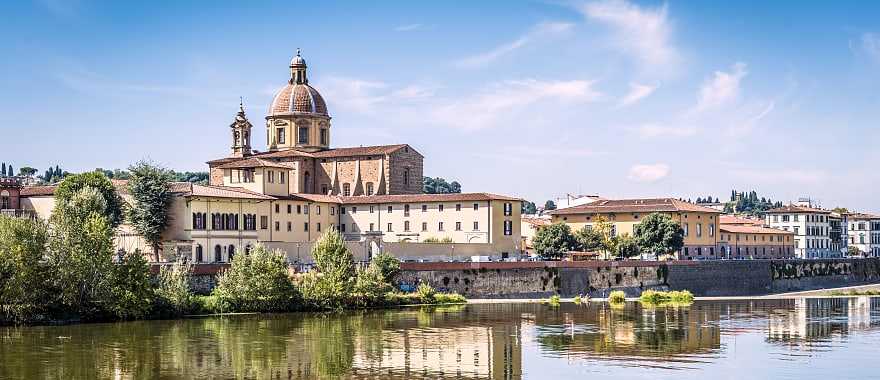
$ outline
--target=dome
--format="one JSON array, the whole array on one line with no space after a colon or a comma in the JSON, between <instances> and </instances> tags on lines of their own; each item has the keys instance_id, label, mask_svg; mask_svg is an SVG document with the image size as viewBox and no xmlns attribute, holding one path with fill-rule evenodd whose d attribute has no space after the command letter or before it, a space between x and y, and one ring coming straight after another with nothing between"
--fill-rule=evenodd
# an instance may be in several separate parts
<instances>
[{"instance_id":1,"label":"dome","mask_svg":"<svg viewBox=\"0 0 880 380\"><path fill-rule=\"evenodd\" d=\"M288 113L309 113L329 116L326 105L324 100L317 90L307 84L289 84L279 90L273 99L268 112L269 115Z\"/></svg>"}]
</instances>

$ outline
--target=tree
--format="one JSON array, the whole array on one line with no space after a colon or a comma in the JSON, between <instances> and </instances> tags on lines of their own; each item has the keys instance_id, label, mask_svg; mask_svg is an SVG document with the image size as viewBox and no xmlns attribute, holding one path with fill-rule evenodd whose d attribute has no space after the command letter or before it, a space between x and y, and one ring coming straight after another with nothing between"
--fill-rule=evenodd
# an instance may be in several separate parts
<instances>
[{"instance_id":1,"label":"tree","mask_svg":"<svg viewBox=\"0 0 880 380\"><path fill-rule=\"evenodd\" d=\"M628 258L638 256L640 253L640 248L637 240L633 237L626 233L621 235L617 238L616 257Z\"/></svg>"},{"instance_id":2,"label":"tree","mask_svg":"<svg viewBox=\"0 0 880 380\"><path fill-rule=\"evenodd\" d=\"M288 267L283 254L277 250L273 251L266 248L258 243L249 255L235 255L230 268L219 276L216 288L212 292L212 296L216 297L220 311L255 312L270 312L291 311L295 305L298 293L288 274Z\"/></svg>"},{"instance_id":3,"label":"tree","mask_svg":"<svg viewBox=\"0 0 880 380\"><path fill-rule=\"evenodd\" d=\"M131 175L128 185L128 190L132 198L132 203L128 210L128 218L132 226L152 248L155 262L159 262L159 248L162 241L162 235L170 219L168 208L172 198L172 194L169 185L171 174L165 169L148 162L141 161L128 168Z\"/></svg>"},{"instance_id":4,"label":"tree","mask_svg":"<svg viewBox=\"0 0 880 380\"><path fill-rule=\"evenodd\" d=\"M395 257L389 253L385 252L382 252L372 258L370 262L370 266L375 266L376 271L378 272L382 280L390 284L394 282L395 278L400 271L400 261Z\"/></svg>"},{"instance_id":5,"label":"tree","mask_svg":"<svg viewBox=\"0 0 880 380\"><path fill-rule=\"evenodd\" d=\"M558 209L557 208L557 206L554 201L550 200L547 200L545 203L544 208L545 211L554 210Z\"/></svg>"},{"instance_id":6,"label":"tree","mask_svg":"<svg viewBox=\"0 0 880 380\"><path fill-rule=\"evenodd\" d=\"M533 214L537 213L537 209L535 204L533 202L527 201L523 201L521 205L521 214Z\"/></svg>"},{"instance_id":7,"label":"tree","mask_svg":"<svg viewBox=\"0 0 880 380\"><path fill-rule=\"evenodd\" d=\"M434 178L428 177L423 177L423 187L424 193L431 194L460 193L461 191L461 185L457 181L447 182L444 178L438 177Z\"/></svg>"},{"instance_id":8,"label":"tree","mask_svg":"<svg viewBox=\"0 0 880 380\"><path fill-rule=\"evenodd\" d=\"M102 200L86 200L93 203L100 202L104 204L102 217L105 217L111 229L115 229L123 220L123 201L118 195L115 188L108 178L103 173L93 172L71 175L65 178L58 187L55 192L56 205L55 209L62 212L67 211L73 214L85 215L89 211L77 210L73 207L65 207L71 200L75 196L83 189L90 188L96 191L101 196ZM53 212L53 216L59 212ZM63 208L59 210L59 205Z\"/></svg>"},{"instance_id":9,"label":"tree","mask_svg":"<svg viewBox=\"0 0 880 380\"><path fill-rule=\"evenodd\" d=\"M7 169L7 176L14 176L14 170L12 165L10 164Z\"/></svg>"},{"instance_id":10,"label":"tree","mask_svg":"<svg viewBox=\"0 0 880 380\"><path fill-rule=\"evenodd\" d=\"M21 176L30 177L34 175L37 171L37 169L30 167L27 166L19 168L19 175Z\"/></svg>"},{"instance_id":11,"label":"tree","mask_svg":"<svg viewBox=\"0 0 880 380\"><path fill-rule=\"evenodd\" d=\"M533 244L537 253L542 256L549 259L559 259L563 257L565 253L577 248L577 243L568 225L563 223L555 223L538 230L533 240Z\"/></svg>"},{"instance_id":12,"label":"tree","mask_svg":"<svg viewBox=\"0 0 880 380\"><path fill-rule=\"evenodd\" d=\"M575 232L574 236L578 246L577 249L588 252L594 252L603 249L603 240L601 235L595 230L586 226Z\"/></svg>"},{"instance_id":13,"label":"tree","mask_svg":"<svg viewBox=\"0 0 880 380\"><path fill-rule=\"evenodd\" d=\"M0 299L3 305L0 309L0 322L25 322L45 313L55 294L50 279L53 273L44 256L49 237L49 230L45 222L38 220L8 217L0 214Z\"/></svg>"},{"instance_id":14,"label":"tree","mask_svg":"<svg viewBox=\"0 0 880 380\"><path fill-rule=\"evenodd\" d=\"M0 163L0 177L8 175L6 173L6 163Z\"/></svg>"},{"instance_id":15,"label":"tree","mask_svg":"<svg viewBox=\"0 0 880 380\"><path fill-rule=\"evenodd\" d=\"M861 250L854 246L848 246L847 249L847 255L850 256L861 256L862 254Z\"/></svg>"},{"instance_id":16,"label":"tree","mask_svg":"<svg viewBox=\"0 0 880 380\"><path fill-rule=\"evenodd\" d=\"M311 272L301 278L300 287L304 300L313 307L320 309L341 309L355 287L356 280L352 253L345 245L341 235L336 230L330 229L321 236L312 249L312 255L319 273Z\"/></svg>"},{"instance_id":17,"label":"tree","mask_svg":"<svg viewBox=\"0 0 880 380\"><path fill-rule=\"evenodd\" d=\"M595 223L593 228L600 237L601 239L601 251L607 255L617 251L617 244L616 233L614 225L601 215L594 218Z\"/></svg>"},{"instance_id":18,"label":"tree","mask_svg":"<svg viewBox=\"0 0 880 380\"><path fill-rule=\"evenodd\" d=\"M684 246L684 232L681 226L668 215L659 213L653 213L648 215L638 224L634 227L635 238L642 251L654 254L657 257L679 251Z\"/></svg>"},{"instance_id":19,"label":"tree","mask_svg":"<svg viewBox=\"0 0 880 380\"><path fill-rule=\"evenodd\" d=\"M844 214L849 213L849 210L847 208L843 207L837 207L832 210L832 211L839 214Z\"/></svg>"}]
</instances>

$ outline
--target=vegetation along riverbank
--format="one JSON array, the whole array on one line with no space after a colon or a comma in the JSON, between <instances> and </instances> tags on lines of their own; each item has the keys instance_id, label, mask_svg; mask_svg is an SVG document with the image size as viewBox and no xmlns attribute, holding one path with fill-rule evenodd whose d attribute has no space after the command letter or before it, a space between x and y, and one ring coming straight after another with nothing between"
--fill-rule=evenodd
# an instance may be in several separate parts
<instances>
[{"instance_id":1,"label":"vegetation along riverbank","mask_svg":"<svg viewBox=\"0 0 880 380\"><path fill-rule=\"evenodd\" d=\"M49 221L0 216L0 324L45 323L126 320L156 318L172 318L189 314L227 312L329 311L356 308L372 308L411 304L464 303L465 299L461 295L439 293L424 283L415 292L405 293L395 288L392 280L399 270L399 260L387 254L376 255L367 267L358 268L339 234L333 230L327 231L313 248L317 271L292 276L282 254L258 245L248 253L234 256L229 269L219 275L217 286L209 296L195 296L190 287L191 265L181 262L162 268L157 276L150 275L148 264L142 252L115 252L113 241L115 231L126 217L142 236L156 236L169 219L160 212L170 199L169 171L147 163L139 163L130 168L132 174L127 190L135 201L129 204L122 200L110 180L100 171L67 176L55 192L56 206Z\"/></svg>"}]
</instances>

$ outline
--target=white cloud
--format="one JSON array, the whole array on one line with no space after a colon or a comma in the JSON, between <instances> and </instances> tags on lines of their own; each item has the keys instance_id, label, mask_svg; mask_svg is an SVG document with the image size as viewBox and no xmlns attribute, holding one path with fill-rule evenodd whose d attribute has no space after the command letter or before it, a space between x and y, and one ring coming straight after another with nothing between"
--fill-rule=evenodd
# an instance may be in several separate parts
<instances>
[{"instance_id":1,"label":"white cloud","mask_svg":"<svg viewBox=\"0 0 880 380\"><path fill-rule=\"evenodd\" d=\"M630 168L628 179L637 182L643 182L645 183L658 181L668 176L671 168L666 164L662 163L658 163L656 164L651 164L635 165Z\"/></svg>"},{"instance_id":2,"label":"white cloud","mask_svg":"<svg viewBox=\"0 0 880 380\"><path fill-rule=\"evenodd\" d=\"M622 98L619 104L619 107L623 107L628 106L634 104L638 102L644 98L652 94L659 86L644 85L636 83L630 83L630 89L629 93Z\"/></svg>"},{"instance_id":3,"label":"white cloud","mask_svg":"<svg viewBox=\"0 0 880 380\"><path fill-rule=\"evenodd\" d=\"M694 112L700 112L717 108L727 104L738 99L740 92L740 84L743 78L748 74L745 63L737 62L731 68L730 72L716 71L711 79L706 80L700 88L698 99Z\"/></svg>"},{"instance_id":4,"label":"white cloud","mask_svg":"<svg viewBox=\"0 0 880 380\"><path fill-rule=\"evenodd\" d=\"M661 137L674 137L678 138L687 137L695 135L700 131L698 127L689 125L677 126L673 126L650 123L644 124L635 129L641 138L646 139Z\"/></svg>"},{"instance_id":5,"label":"white cloud","mask_svg":"<svg viewBox=\"0 0 880 380\"><path fill-rule=\"evenodd\" d=\"M486 52L467 57L456 62L455 65L460 68L475 68L484 67L499 58L509 54L538 39L545 38L551 35L557 35L566 32L571 29L574 25L570 23L558 22L544 22L535 26L529 31L515 40L497 47Z\"/></svg>"},{"instance_id":6,"label":"white cloud","mask_svg":"<svg viewBox=\"0 0 880 380\"><path fill-rule=\"evenodd\" d=\"M642 67L653 71L676 64L679 60L679 53L671 41L672 33L672 26L668 16L666 5L653 9L641 7L623 0L606 0L586 3L580 6L579 10L589 20L600 22L614 29L615 35L613 41L617 48L636 59Z\"/></svg>"},{"instance_id":7,"label":"white cloud","mask_svg":"<svg viewBox=\"0 0 880 380\"><path fill-rule=\"evenodd\" d=\"M436 107L428 111L427 116L436 123L469 130L490 128L498 125L500 120L528 113L535 113L537 104L552 102L555 106L561 103L578 103L591 102L600 98L601 94L593 89L594 82L585 80L553 81L530 80L508 81L495 84L476 94L460 97L448 102L438 102Z\"/></svg>"},{"instance_id":8,"label":"white cloud","mask_svg":"<svg viewBox=\"0 0 880 380\"><path fill-rule=\"evenodd\" d=\"M880 63L880 36L873 33L865 33L862 35L861 42L862 49L874 62Z\"/></svg>"},{"instance_id":9,"label":"white cloud","mask_svg":"<svg viewBox=\"0 0 880 380\"><path fill-rule=\"evenodd\" d=\"M384 103L391 97L387 90L388 85L382 82L342 77L330 77L325 82L321 89L322 95L330 104L331 108L336 107L361 113L371 113L375 111L377 105Z\"/></svg>"},{"instance_id":10,"label":"white cloud","mask_svg":"<svg viewBox=\"0 0 880 380\"><path fill-rule=\"evenodd\" d=\"M411 24L401 25L394 28L394 31L399 32L408 32L420 30L424 29L426 27L422 24L418 23L413 23L415 24Z\"/></svg>"}]
</instances>

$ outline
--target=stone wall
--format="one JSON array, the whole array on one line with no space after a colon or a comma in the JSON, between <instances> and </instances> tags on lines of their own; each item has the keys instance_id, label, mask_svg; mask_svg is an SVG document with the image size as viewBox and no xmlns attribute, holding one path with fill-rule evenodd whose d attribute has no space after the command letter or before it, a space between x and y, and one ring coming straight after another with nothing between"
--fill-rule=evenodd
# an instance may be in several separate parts
<instances>
[{"instance_id":1,"label":"stone wall","mask_svg":"<svg viewBox=\"0 0 880 380\"><path fill-rule=\"evenodd\" d=\"M875 283L880 283L880 258L863 259L791 260L778 261L770 260L646 262L541 262L499 263L403 263L399 283L406 287L413 287L421 282L427 282L439 290L459 292L471 298L535 298L558 294L564 297L571 297L580 294L603 297L613 290L621 290L632 296L636 296L646 289L675 290L688 290L699 296L749 296Z\"/></svg>"}]
</instances>

